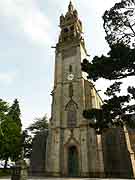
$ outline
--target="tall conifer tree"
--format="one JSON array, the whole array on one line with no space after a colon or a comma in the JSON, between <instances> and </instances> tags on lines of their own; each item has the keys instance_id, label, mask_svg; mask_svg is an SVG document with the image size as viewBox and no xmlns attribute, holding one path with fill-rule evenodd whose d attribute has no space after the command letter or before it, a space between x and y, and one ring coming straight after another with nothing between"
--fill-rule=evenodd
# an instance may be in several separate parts
<instances>
[{"instance_id":1,"label":"tall conifer tree","mask_svg":"<svg viewBox=\"0 0 135 180\"><path fill-rule=\"evenodd\" d=\"M88 79L92 79L94 81L98 80L99 78L103 78L109 80L113 80L113 84L109 87L107 89L106 93L105 93L108 97L108 99L104 101L104 105L103 105L101 110L97 110L93 109L86 111L84 111L84 118L91 119L94 115L96 118L96 123L92 122L91 126L95 128L100 134L106 128L126 125L135 128L135 87L131 86L127 87L127 93L123 95L119 94L121 91L121 85L124 78L131 77L135 76L135 16L135 0L121 0L120 2L115 4L110 10L106 11L103 17L104 23L104 27L106 34L106 39L110 47L110 51L109 51L107 56L103 55L101 57L95 56L91 62L85 59L82 64L82 70L88 73Z\"/></svg>"},{"instance_id":2,"label":"tall conifer tree","mask_svg":"<svg viewBox=\"0 0 135 180\"><path fill-rule=\"evenodd\" d=\"M22 138L21 125L22 127L21 123L20 114L21 116L18 100L17 102L16 98L12 106L9 109L7 103L1 100L0 103L0 114L2 121L1 125L0 138L0 158L1 160L5 160L5 164L4 168L8 167L7 166L7 163L9 159L9 158L14 161L15 161L19 158L21 151L22 146L21 141Z\"/></svg>"}]
</instances>

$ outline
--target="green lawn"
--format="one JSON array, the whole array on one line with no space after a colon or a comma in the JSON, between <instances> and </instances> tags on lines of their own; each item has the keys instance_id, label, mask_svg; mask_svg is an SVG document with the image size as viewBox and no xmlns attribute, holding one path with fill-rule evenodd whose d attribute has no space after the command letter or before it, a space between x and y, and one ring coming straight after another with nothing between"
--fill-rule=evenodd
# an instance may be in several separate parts
<instances>
[{"instance_id":1,"label":"green lawn","mask_svg":"<svg viewBox=\"0 0 135 180\"><path fill-rule=\"evenodd\" d=\"M0 177L6 176L10 176L11 174L11 169L0 169Z\"/></svg>"}]
</instances>

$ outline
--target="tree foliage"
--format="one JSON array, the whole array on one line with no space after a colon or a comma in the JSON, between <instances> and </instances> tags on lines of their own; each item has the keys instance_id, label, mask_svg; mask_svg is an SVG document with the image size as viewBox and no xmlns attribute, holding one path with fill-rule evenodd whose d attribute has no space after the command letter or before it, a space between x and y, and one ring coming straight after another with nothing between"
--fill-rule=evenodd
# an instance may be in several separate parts
<instances>
[{"instance_id":1,"label":"tree foliage","mask_svg":"<svg viewBox=\"0 0 135 180\"><path fill-rule=\"evenodd\" d=\"M106 11L105 12L103 17L104 23L104 27L106 34L106 39L110 46L111 45L118 43L121 43L127 45L133 46L134 48L135 34L135 17L134 19L135 13L135 0L121 0L120 2L115 4L110 10Z\"/></svg>"},{"instance_id":2,"label":"tree foliage","mask_svg":"<svg viewBox=\"0 0 135 180\"><path fill-rule=\"evenodd\" d=\"M82 70L88 73L87 78L95 81L101 78L116 81L109 87L108 87L105 93L108 97L104 102L104 103L100 110L93 111L93 109L84 112L84 117L91 120L91 115L95 116L95 115L101 113L100 118L96 117L97 121L94 124L95 130L99 133L105 129L111 127L122 126L126 124L131 127L135 127L135 87L131 86L127 87L127 93L123 95L120 94L122 81L124 78L131 77L135 76L135 50L134 46L135 36L135 0L121 0L121 2L115 4L110 10L106 11L103 17L104 23L104 27L106 34L106 39L110 47L110 51L108 52L107 56L103 55L101 57L95 56L91 63L85 58L82 64ZM131 103L132 100L132 105Z\"/></svg>"},{"instance_id":3,"label":"tree foliage","mask_svg":"<svg viewBox=\"0 0 135 180\"><path fill-rule=\"evenodd\" d=\"M34 123L31 124L28 128L23 131L24 139L23 148L24 146L24 156L25 158L29 158L31 155L32 150L32 146L33 140L35 136L36 135L40 132L48 129L48 120L46 115L45 115L41 118L36 118Z\"/></svg>"},{"instance_id":4,"label":"tree foliage","mask_svg":"<svg viewBox=\"0 0 135 180\"><path fill-rule=\"evenodd\" d=\"M7 112L8 112L8 107L9 109L8 103L4 101L1 99L0 100L0 120L2 123L2 119L3 121L5 117Z\"/></svg>"},{"instance_id":5,"label":"tree foliage","mask_svg":"<svg viewBox=\"0 0 135 180\"><path fill-rule=\"evenodd\" d=\"M20 111L19 104L17 100L15 100L11 107L5 102L2 100L0 100L0 117L1 121L0 142L0 158L1 160L5 160L5 169L9 158L14 161L15 161L19 158L21 150L21 128Z\"/></svg>"},{"instance_id":6,"label":"tree foliage","mask_svg":"<svg viewBox=\"0 0 135 180\"><path fill-rule=\"evenodd\" d=\"M20 130L15 122L11 119L7 117L7 119L3 122L1 126L2 126L3 134L0 134L0 159L7 161L8 161L9 158L14 161L16 161L19 157L21 150L21 135ZM5 166L6 168L6 165Z\"/></svg>"},{"instance_id":7,"label":"tree foliage","mask_svg":"<svg viewBox=\"0 0 135 180\"><path fill-rule=\"evenodd\" d=\"M48 123L47 116L45 115L41 118L36 118L34 123L33 123L26 129L29 130L33 135L34 133L34 135L43 130L48 129Z\"/></svg>"},{"instance_id":8,"label":"tree foliage","mask_svg":"<svg viewBox=\"0 0 135 180\"><path fill-rule=\"evenodd\" d=\"M89 61L85 59L83 62L82 66L82 70L88 73L88 77L89 79L93 79L95 81L100 78L103 78L111 80L119 80L130 76L134 76L135 74L135 49L131 49L130 47L126 46L123 44L116 44L111 46L111 50L109 51L108 56L106 56L102 55L101 57L95 56L92 61L93 62L89 62Z\"/></svg>"},{"instance_id":9,"label":"tree foliage","mask_svg":"<svg viewBox=\"0 0 135 180\"><path fill-rule=\"evenodd\" d=\"M32 148L32 143L33 139L32 135L27 131L29 130L24 130L23 133L23 146L24 158L29 158L31 156Z\"/></svg>"},{"instance_id":10,"label":"tree foliage","mask_svg":"<svg viewBox=\"0 0 135 180\"><path fill-rule=\"evenodd\" d=\"M13 120L18 126L19 128L20 126L20 131L22 126L20 116L21 114L18 100L16 99L15 99L12 105L9 109L8 115L12 120L13 118Z\"/></svg>"}]
</instances>

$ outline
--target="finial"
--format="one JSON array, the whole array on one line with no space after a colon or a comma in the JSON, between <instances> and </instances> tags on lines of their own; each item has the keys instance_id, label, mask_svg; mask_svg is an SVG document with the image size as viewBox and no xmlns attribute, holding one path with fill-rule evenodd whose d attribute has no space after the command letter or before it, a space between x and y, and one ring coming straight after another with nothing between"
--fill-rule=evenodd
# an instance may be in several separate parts
<instances>
[{"instance_id":1,"label":"finial","mask_svg":"<svg viewBox=\"0 0 135 180\"><path fill-rule=\"evenodd\" d=\"M64 16L65 15L61 14L60 19L60 25L63 24L64 20Z\"/></svg>"},{"instance_id":2,"label":"finial","mask_svg":"<svg viewBox=\"0 0 135 180\"><path fill-rule=\"evenodd\" d=\"M74 7L73 9L73 5L71 1L72 0L70 0L69 4L68 9L69 12L73 11Z\"/></svg>"}]
</instances>

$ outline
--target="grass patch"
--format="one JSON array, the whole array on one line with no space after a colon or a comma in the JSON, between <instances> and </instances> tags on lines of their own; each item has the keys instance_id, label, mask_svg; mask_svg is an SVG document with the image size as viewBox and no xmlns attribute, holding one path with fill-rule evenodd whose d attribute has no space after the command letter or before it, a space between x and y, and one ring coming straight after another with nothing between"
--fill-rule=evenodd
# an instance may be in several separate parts
<instances>
[{"instance_id":1,"label":"grass patch","mask_svg":"<svg viewBox=\"0 0 135 180\"><path fill-rule=\"evenodd\" d=\"M0 177L6 176L10 176L11 174L11 169L0 169Z\"/></svg>"}]
</instances>

